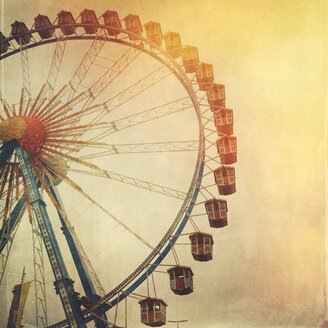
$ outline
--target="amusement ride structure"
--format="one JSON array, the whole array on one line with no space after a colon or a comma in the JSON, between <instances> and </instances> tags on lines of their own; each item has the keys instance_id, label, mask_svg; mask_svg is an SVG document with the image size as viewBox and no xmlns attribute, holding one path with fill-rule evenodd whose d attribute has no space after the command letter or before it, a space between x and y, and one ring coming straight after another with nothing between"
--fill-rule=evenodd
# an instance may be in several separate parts
<instances>
[{"instance_id":1,"label":"amusement ride structure","mask_svg":"<svg viewBox=\"0 0 328 328\"><path fill-rule=\"evenodd\" d=\"M178 32L162 33L161 25L155 22L141 23L139 16L130 14L121 20L116 11L108 10L98 18L93 10L85 9L75 19L71 12L61 10L53 24L48 16L38 15L32 27L28 28L24 22L14 21L9 37L0 32L0 61L8 62L12 56L19 58L22 74L21 94L11 103L1 93L0 140L0 199L1 203L0 258L0 285L3 280L15 234L22 220L28 219L32 227L36 318L36 327L86 327L90 321L98 328L119 326L108 319L108 311L130 296L162 266L167 255L173 253L176 263L167 269L171 289L177 296L193 293L193 270L188 266L181 265L174 248L180 236L188 236L193 259L205 262L213 259L213 239L211 234L198 230L197 221L207 216L211 228L221 228L227 225L227 201L219 195L229 195L235 192L235 185L236 139L233 135L233 110L226 107L225 86L214 82L213 66L200 60L197 47L182 44ZM71 222L73 215L69 208L71 201L60 189L69 188L92 206L95 212L111 219L146 248L147 253L127 276L120 277L120 282L109 290L105 290L96 271ZM155 247L128 222L113 214L111 200L104 201L88 192L88 184L96 185L100 188L110 181L151 195L162 195L160 206L166 206L166 200L171 198L177 203L174 218L163 218L162 236ZM152 177L170 172L172 179L165 184L134 177L136 169L131 175L117 173L108 169L107 160L113 163L118 155L154 154L167 156L174 153L192 160L187 186L181 191L169 185L178 177L179 160L168 160L170 167L153 168L150 162L143 169ZM141 322L152 327L166 324L166 302L156 296L152 298L149 294L139 297ZM43 248L48 259L54 276L54 286L63 308L63 321L48 323ZM30 54L53 44L50 67L41 85L35 90L33 82ZM83 290L77 290L68 268L58 233L53 226L59 222L73 260ZM147 141L127 143L129 131L136 131L134 136L141 136ZM183 129L191 119L194 125L187 140L183 139ZM82 54L80 62L69 60L75 48ZM134 160L118 164L127 170L134 165ZM81 217L79 223L87 222L92 231L92 218ZM123 194L120 205L129 207L129 201ZM69 77L66 68L73 66L75 72ZM189 233L184 231L188 222L194 231ZM108 236L108 248L114 237ZM39 80L43 77L41 70L37 74ZM133 220L142 215L136 211Z\"/></svg>"}]
</instances>

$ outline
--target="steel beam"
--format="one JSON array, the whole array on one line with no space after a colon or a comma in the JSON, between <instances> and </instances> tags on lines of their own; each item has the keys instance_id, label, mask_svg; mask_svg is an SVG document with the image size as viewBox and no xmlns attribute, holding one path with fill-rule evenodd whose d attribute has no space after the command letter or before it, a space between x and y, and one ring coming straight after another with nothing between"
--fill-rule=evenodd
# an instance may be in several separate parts
<instances>
[{"instance_id":1,"label":"steel beam","mask_svg":"<svg viewBox=\"0 0 328 328\"><path fill-rule=\"evenodd\" d=\"M69 277L60 249L55 235L46 209L46 205L42 199L40 194L31 168L29 163L28 156L22 148L18 146L16 152L19 162L22 174L26 183L29 196L29 201L37 221L46 249L55 278L55 283L54 283L57 294L59 294L68 323L73 328L87 328L77 297L77 294L74 289L73 284L73 280Z\"/></svg>"}]
</instances>

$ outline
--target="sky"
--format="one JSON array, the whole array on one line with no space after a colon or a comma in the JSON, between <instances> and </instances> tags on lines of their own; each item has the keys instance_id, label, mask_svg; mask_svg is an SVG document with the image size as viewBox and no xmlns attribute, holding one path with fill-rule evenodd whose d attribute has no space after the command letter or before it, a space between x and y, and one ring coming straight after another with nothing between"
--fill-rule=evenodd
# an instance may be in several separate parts
<instances>
[{"instance_id":1,"label":"sky","mask_svg":"<svg viewBox=\"0 0 328 328\"><path fill-rule=\"evenodd\" d=\"M187 247L178 246L179 260L192 267L195 275L195 292L185 297L175 297L169 290L167 276L159 273L155 275L158 295L168 303L168 320L188 319L181 327L317 327L322 323L326 314L324 301L326 260L325 244L326 160L326 48L324 37L327 33L327 3L323 0L229 0L95 1L80 0L62 1L2 0L0 27L6 36L10 33L10 26L15 20L22 21L31 27L37 14L46 14L53 20L61 9L72 11L76 16L85 8L93 8L99 17L106 9L117 10L121 18L130 13L139 15L142 22L159 21L163 31L178 31L183 44L198 45L200 59L214 65L215 81L226 85L227 106L234 109L235 121L235 133L238 141L237 192L227 198L229 209L229 225L226 229L211 230L214 238L214 259L207 263L193 263ZM148 251L119 226L110 222L87 202L81 203L77 195L62 187L63 198L70 208L71 219L100 277L107 288L123 279ZM156 243L167 224L157 218L174 215L178 207L174 201L124 188L114 184L90 183L87 179L79 178L93 196L105 203L107 198L112 200L111 209L122 217L128 217L130 226L152 243ZM192 173L194 157L188 154L184 158L172 155L164 158L153 156L116 158L110 161L111 168L126 174L135 174L142 178L153 177L185 191ZM193 114L169 118L113 139L127 141L162 140L172 134L173 138L194 137L197 125ZM32 256L25 253L30 243L29 225L25 222L17 234L5 281L0 290L0 321L3 326L11 299L11 287L19 280L22 267ZM19 98L19 57L7 60L1 65L2 77L1 86L9 102L17 102ZM52 48L30 50L31 81L35 95L46 74ZM152 62L142 57L124 76L118 89L137 79L147 67L151 69ZM178 97L182 91L171 82L152 90L153 103L160 103L172 95ZM82 56L80 51L84 46L75 44L66 50L64 67L68 76ZM128 322L131 327L140 327L137 300L129 299ZM48 299L49 319L53 321L63 317L53 294ZM133 102L134 108L150 107L150 99L142 98ZM27 324L32 324L32 298L24 318ZM49 266L46 271L47 289L52 292L51 274ZM200 228L210 231L205 221L199 221ZM119 308L119 318L122 325L124 308ZM144 286L137 292L144 295ZM72 264L68 258L68 267L72 270ZM67 250L63 245L63 252L67 257Z\"/></svg>"}]
</instances>

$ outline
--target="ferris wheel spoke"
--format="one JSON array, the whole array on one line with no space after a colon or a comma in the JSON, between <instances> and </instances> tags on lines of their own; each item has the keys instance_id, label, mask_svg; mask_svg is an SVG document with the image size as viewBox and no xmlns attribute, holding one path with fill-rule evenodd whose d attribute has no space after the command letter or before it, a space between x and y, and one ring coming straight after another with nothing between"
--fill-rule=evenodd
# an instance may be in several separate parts
<instances>
[{"instance_id":1,"label":"ferris wheel spoke","mask_svg":"<svg viewBox=\"0 0 328 328\"><path fill-rule=\"evenodd\" d=\"M143 180L112 172L107 170L99 169L96 171L89 171L69 168L68 171L91 176L95 176L104 178L117 181L126 184L134 186L143 189L153 192L163 194L163 195L183 200L186 198L186 193L181 191L175 190L175 189L156 184Z\"/></svg>"},{"instance_id":2,"label":"ferris wheel spoke","mask_svg":"<svg viewBox=\"0 0 328 328\"><path fill-rule=\"evenodd\" d=\"M21 64L22 73L23 85L23 89L25 90L27 98L31 98L31 94L30 77L29 61L28 52L26 47L23 48L21 44L20 46ZM24 99L24 103L26 100L27 99Z\"/></svg>"},{"instance_id":3,"label":"ferris wheel spoke","mask_svg":"<svg viewBox=\"0 0 328 328\"><path fill-rule=\"evenodd\" d=\"M67 113L71 111L71 109L75 106L76 106L87 97L87 93L81 93L76 96L67 102L63 104L61 104L60 100L57 98L60 98L63 94L63 93L66 89L65 85L64 87L60 89L58 93L39 111L36 117L37 117L39 121L46 125L48 122L61 117L63 118ZM56 100L55 105L51 105L50 109L54 109L51 111L49 110L49 106ZM56 106L61 105L58 107Z\"/></svg>"},{"instance_id":4,"label":"ferris wheel spoke","mask_svg":"<svg viewBox=\"0 0 328 328\"><path fill-rule=\"evenodd\" d=\"M63 176L64 181L66 181L72 188L76 190L85 197L92 203L95 205L116 222L142 242L144 244L152 250L155 248L150 244L142 237L131 229L129 226L119 219L91 197L91 196L84 191L76 184L72 180L67 178ZM66 223L67 223L70 230L72 234L76 240L78 246L84 259L91 269L91 273L101 293L104 291L95 272L92 267L92 265L85 252L82 246L78 240L76 234L75 236L74 228L72 227L67 219ZM38 173L37 175L39 179L46 190L57 210L62 216L66 218L67 216L55 199L54 194L52 194L50 188L47 187L48 185L42 177ZM51 170L57 173L59 173L55 167L48 163ZM50 178L48 168L45 172L49 180ZM34 163L31 167L35 167Z\"/></svg>"},{"instance_id":5,"label":"ferris wheel spoke","mask_svg":"<svg viewBox=\"0 0 328 328\"><path fill-rule=\"evenodd\" d=\"M106 114L116 109L126 103L132 99L155 85L172 74L165 66L161 66L156 69L138 81L128 87L105 102L104 101L103 105L106 110Z\"/></svg>"},{"instance_id":6,"label":"ferris wheel spoke","mask_svg":"<svg viewBox=\"0 0 328 328\"><path fill-rule=\"evenodd\" d=\"M116 216L109 211L103 206L94 199L87 193L80 188L79 189L75 189L93 204L101 210L108 216L135 237L145 245L152 250L154 250L154 247L141 236L138 234L132 229L124 222Z\"/></svg>"},{"instance_id":7,"label":"ferris wheel spoke","mask_svg":"<svg viewBox=\"0 0 328 328\"><path fill-rule=\"evenodd\" d=\"M47 99L43 98L45 91L46 87L45 86L47 85L43 85L40 90L35 100L34 100L30 109L28 109L28 113L31 117L32 116L36 115L40 108L44 103L46 100Z\"/></svg>"},{"instance_id":8,"label":"ferris wheel spoke","mask_svg":"<svg viewBox=\"0 0 328 328\"><path fill-rule=\"evenodd\" d=\"M88 141L97 141L109 135L125 129L161 118L171 114L177 113L194 107L189 97L184 97L177 100L149 109L143 111L111 122L99 122L99 119L93 120L88 124L79 126L72 126L70 122L66 123L59 123L59 125L54 125L48 134L49 136L64 133L64 134L73 131L79 131L79 136L81 136L87 132L94 130L99 130L99 133ZM95 105L90 107L96 111L98 107L103 105ZM65 128L62 127L67 124L71 126ZM87 143L86 141L84 146L82 144L79 148L83 148ZM78 121L74 121L74 123L78 123Z\"/></svg>"},{"instance_id":9,"label":"ferris wheel spoke","mask_svg":"<svg viewBox=\"0 0 328 328\"><path fill-rule=\"evenodd\" d=\"M53 96L56 83L60 69L63 58L65 51L67 42L67 38L65 35L61 34L58 38L55 48L47 79L48 93L49 100L53 97Z\"/></svg>"},{"instance_id":10,"label":"ferris wheel spoke","mask_svg":"<svg viewBox=\"0 0 328 328\"><path fill-rule=\"evenodd\" d=\"M88 106L97 99L98 96L129 66L137 57L141 53L136 48L132 47L127 50L123 55L110 66L106 71L89 89L90 96L84 106Z\"/></svg>"},{"instance_id":11,"label":"ferris wheel spoke","mask_svg":"<svg viewBox=\"0 0 328 328\"><path fill-rule=\"evenodd\" d=\"M91 124L102 121L106 115L115 109L126 103L138 95L142 93L153 86L172 74L172 73L167 71L166 67L161 66L137 82L127 88L107 101L97 106L99 109L99 114L88 124ZM175 102L179 102L181 99L177 100L158 107L156 108L158 109L166 106L171 107ZM149 112L153 109L133 115L136 120L139 115L143 116L148 114L145 113ZM112 121L110 124L111 128L117 129L116 128ZM158 116L151 119L157 118L162 116L157 115ZM183 99L186 100L190 98L186 97ZM119 124L123 121L119 120ZM83 131L88 131L88 128ZM157 109L157 113L160 111ZM189 106L192 107L192 105ZM129 117L132 118L132 116Z\"/></svg>"},{"instance_id":12,"label":"ferris wheel spoke","mask_svg":"<svg viewBox=\"0 0 328 328\"><path fill-rule=\"evenodd\" d=\"M168 115L180 112L187 109L193 108L193 105L188 97L183 97L183 98L149 109L143 111L120 119L118 120L106 123L101 126L101 129L105 128L107 129L96 136L91 140L98 140L111 134L119 131L125 129L148 122L161 118Z\"/></svg>"},{"instance_id":13,"label":"ferris wheel spoke","mask_svg":"<svg viewBox=\"0 0 328 328\"><path fill-rule=\"evenodd\" d=\"M106 30L100 29L97 33L95 38L92 42L90 46L72 77L69 82L70 89L68 97L68 101L73 98L76 92L78 92L82 82L91 68L94 64L97 57L99 53L103 47L106 41L101 37L106 36Z\"/></svg>"},{"instance_id":14,"label":"ferris wheel spoke","mask_svg":"<svg viewBox=\"0 0 328 328\"><path fill-rule=\"evenodd\" d=\"M103 150L96 153L92 153L88 155L79 158L84 160L87 159L97 158L106 156L122 154L141 153L158 153L175 152L198 151L198 140L192 140L188 141L168 142L148 143L126 144L114 144L103 146L97 147Z\"/></svg>"}]
</instances>

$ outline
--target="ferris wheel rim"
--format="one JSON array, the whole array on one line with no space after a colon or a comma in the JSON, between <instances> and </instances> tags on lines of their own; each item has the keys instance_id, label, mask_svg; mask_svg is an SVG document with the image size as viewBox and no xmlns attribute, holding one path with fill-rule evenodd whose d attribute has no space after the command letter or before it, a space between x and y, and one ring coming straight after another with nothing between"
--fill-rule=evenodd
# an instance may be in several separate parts
<instances>
[{"instance_id":1,"label":"ferris wheel rim","mask_svg":"<svg viewBox=\"0 0 328 328\"><path fill-rule=\"evenodd\" d=\"M160 252L165 246L169 247L168 254L175 242L179 237L188 221L188 211L192 212L200 187L203 174L203 169L205 158L204 127L202 121L200 106L190 80L184 71L181 64L177 63L175 59L168 55L165 49L153 43L143 36L131 32L122 28L113 28L112 29L137 38L136 42L143 42L149 45L150 50L144 48L144 47L125 39L113 38L105 36L89 35L83 35L56 37L49 39L42 39L37 42L23 45L0 56L0 61L20 52L22 50L29 49L52 43L64 41L102 40L119 44L134 48L152 57L171 71L183 86L192 101L196 114L199 128L198 153L195 165L193 176L184 200L177 215L158 244L140 265L125 279L117 286L102 297L91 307L83 311L83 315L88 314L97 309L101 306L108 303L110 299L123 300L128 295L124 295L119 299L119 294L125 286L130 286L137 278L152 272L162 261L164 258ZM49 28L47 27L27 31L5 39L4 41L10 41L28 34L36 33ZM100 24L87 24L78 23L74 24L68 24L64 27L78 27L91 26L100 28L106 30L108 26ZM67 320L63 320L47 327L63 327ZM51 25L55 29L61 29L62 25ZM174 242L166 244L173 235L175 239ZM131 292L143 283L144 279L129 292ZM160 54L152 52L155 48ZM165 60L158 55L164 56ZM157 264L150 264L152 261Z\"/></svg>"}]
</instances>

